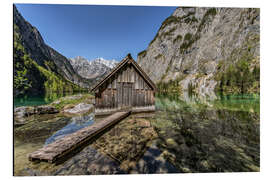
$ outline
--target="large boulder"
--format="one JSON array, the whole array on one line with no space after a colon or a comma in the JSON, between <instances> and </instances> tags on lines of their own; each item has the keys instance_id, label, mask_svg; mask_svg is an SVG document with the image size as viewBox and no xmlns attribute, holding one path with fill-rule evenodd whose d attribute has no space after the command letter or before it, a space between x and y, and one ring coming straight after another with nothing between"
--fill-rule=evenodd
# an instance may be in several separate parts
<instances>
[{"instance_id":1,"label":"large boulder","mask_svg":"<svg viewBox=\"0 0 270 180\"><path fill-rule=\"evenodd\" d=\"M34 107L28 106L19 107L14 109L14 117L16 118L20 118L27 117L34 114L47 114L58 113L59 111L57 109L52 106L46 105L42 105L44 106L38 106Z\"/></svg>"},{"instance_id":2,"label":"large boulder","mask_svg":"<svg viewBox=\"0 0 270 180\"><path fill-rule=\"evenodd\" d=\"M94 109L94 108L93 104L80 103L75 106L70 108L68 108L64 109L63 111L64 113L75 114L83 114L89 112Z\"/></svg>"},{"instance_id":3,"label":"large boulder","mask_svg":"<svg viewBox=\"0 0 270 180\"><path fill-rule=\"evenodd\" d=\"M15 108L14 111L14 116L15 118L19 118L19 119L24 117L32 115L34 112L34 107L23 106L21 107Z\"/></svg>"}]
</instances>

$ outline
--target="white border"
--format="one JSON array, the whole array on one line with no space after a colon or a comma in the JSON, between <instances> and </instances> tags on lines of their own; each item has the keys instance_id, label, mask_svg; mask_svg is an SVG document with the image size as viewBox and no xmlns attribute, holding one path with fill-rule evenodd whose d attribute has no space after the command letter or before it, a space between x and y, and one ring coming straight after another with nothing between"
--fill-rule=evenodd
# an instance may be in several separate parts
<instances>
[{"instance_id":1,"label":"white border","mask_svg":"<svg viewBox=\"0 0 270 180\"><path fill-rule=\"evenodd\" d=\"M1 119L2 123L1 134L1 176L3 179L12 178L12 168L13 164L12 159L13 154L12 149L12 84L12 3L30 3L53 4L84 4L117 5L147 5L170 6L186 6L209 7L257 7L261 8L261 89L261 168L261 172L257 173L218 173L180 174L150 175L117 175L109 176L105 175L97 176L76 176L76 178L85 179L93 178L98 179L108 178L113 179L126 179L151 178L164 179L168 178L205 179L237 179L246 179L265 178L270 175L269 170L269 149L269 133L270 127L269 123L270 119L267 103L269 99L269 85L270 83L268 77L270 77L269 70L270 66L269 49L270 48L269 43L270 40L269 35L270 31L269 24L269 6L266 0L186 0L112 0L42 0L4 0L0 6L1 28L1 44L0 48L1 56L0 64L1 70L1 107ZM62 176L61 178L49 176L50 177L38 177L44 179L74 179L74 176ZM31 177L22 177L19 179L27 179Z\"/></svg>"}]
</instances>

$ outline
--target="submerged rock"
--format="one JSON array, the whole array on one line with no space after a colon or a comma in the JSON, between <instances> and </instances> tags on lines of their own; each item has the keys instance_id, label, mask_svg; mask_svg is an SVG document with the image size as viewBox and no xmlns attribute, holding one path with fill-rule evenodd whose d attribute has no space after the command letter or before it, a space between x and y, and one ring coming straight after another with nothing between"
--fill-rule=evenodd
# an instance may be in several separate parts
<instances>
[{"instance_id":1,"label":"submerged rock","mask_svg":"<svg viewBox=\"0 0 270 180\"><path fill-rule=\"evenodd\" d=\"M166 140L166 143L171 146L177 146L178 145L175 141L174 139L170 138Z\"/></svg>"}]
</instances>

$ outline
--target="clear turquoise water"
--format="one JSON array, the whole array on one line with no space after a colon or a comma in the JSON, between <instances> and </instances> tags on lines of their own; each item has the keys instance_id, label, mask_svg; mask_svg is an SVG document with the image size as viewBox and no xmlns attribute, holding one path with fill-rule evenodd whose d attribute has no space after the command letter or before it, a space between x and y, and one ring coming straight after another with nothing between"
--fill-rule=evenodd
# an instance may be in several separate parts
<instances>
[{"instance_id":1,"label":"clear turquoise water","mask_svg":"<svg viewBox=\"0 0 270 180\"><path fill-rule=\"evenodd\" d=\"M217 95L213 97L206 97L190 95L183 96L171 95L157 95L156 100L156 105L157 111L155 117L151 122L157 131L158 135L157 145L160 150L167 153L169 161L177 167L182 172L248 172L259 171L260 167L260 100L259 95L250 94L248 95L231 95L227 96Z\"/></svg>"},{"instance_id":2,"label":"clear turquoise water","mask_svg":"<svg viewBox=\"0 0 270 180\"><path fill-rule=\"evenodd\" d=\"M54 92L56 93L49 93L44 95L34 96L27 96L18 97L14 98L14 105L15 107L26 106L35 106L48 104L62 97L66 97L65 96L77 94L78 93L58 93ZM87 92L78 92L81 94Z\"/></svg>"}]
</instances>

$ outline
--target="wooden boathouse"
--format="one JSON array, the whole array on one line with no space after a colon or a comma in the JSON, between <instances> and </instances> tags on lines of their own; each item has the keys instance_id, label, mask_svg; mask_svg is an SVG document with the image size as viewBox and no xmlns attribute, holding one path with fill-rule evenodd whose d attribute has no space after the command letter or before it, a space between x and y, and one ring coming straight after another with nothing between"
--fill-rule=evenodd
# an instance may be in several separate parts
<instances>
[{"instance_id":1,"label":"wooden boathouse","mask_svg":"<svg viewBox=\"0 0 270 180\"><path fill-rule=\"evenodd\" d=\"M131 56L129 53L108 75L94 86L91 91L95 93L95 115L104 115L114 113L114 112L126 110L134 112L138 112L155 111L155 102L154 95L156 90L156 86L142 69Z\"/></svg>"}]
</instances>

